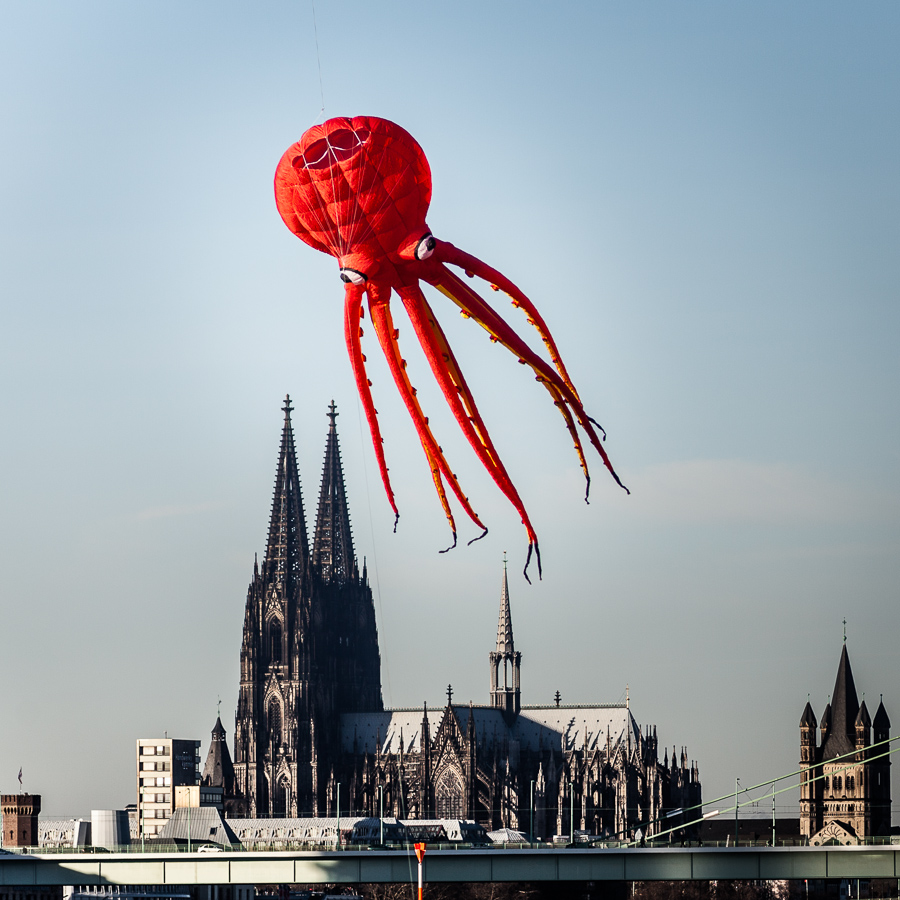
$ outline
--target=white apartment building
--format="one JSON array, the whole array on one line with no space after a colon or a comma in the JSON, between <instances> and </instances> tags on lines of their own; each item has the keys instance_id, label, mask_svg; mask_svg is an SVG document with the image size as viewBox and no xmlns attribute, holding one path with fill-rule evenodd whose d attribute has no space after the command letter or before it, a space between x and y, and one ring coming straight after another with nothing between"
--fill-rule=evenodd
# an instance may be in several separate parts
<instances>
[{"instance_id":1,"label":"white apartment building","mask_svg":"<svg viewBox=\"0 0 900 900\"><path fill-rule=\"evenodd\" d=\"M185 785L196 785L199 780L200 758L199 754L200 740L155 739L137 739L136 757L138 838L156 838L175 809L175 787Z\"/></svg>"}]
</instances>

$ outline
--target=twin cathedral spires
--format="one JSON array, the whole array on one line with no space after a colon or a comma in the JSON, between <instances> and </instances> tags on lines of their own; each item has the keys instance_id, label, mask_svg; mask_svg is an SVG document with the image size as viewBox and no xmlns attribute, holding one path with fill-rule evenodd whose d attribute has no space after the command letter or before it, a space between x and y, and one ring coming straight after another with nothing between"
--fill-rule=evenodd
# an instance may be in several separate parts
<instances>
[{"instance_id":1,"label":"twin cathedral spires","mask_svg":"<svg viewBox=\"0 0 900 900\"><path fill-rule=\"evenodd\" d=\"M241 678L235 732L236 799L230 814L256 816L295 816L320 809L331 764L329 749L337 745L340 712L383 709L380 679L380 659L372 596L364 566L361 574L354 553L336 426L337 411L332 401L315 532L310 551L291 420L290 396L283 407L284 419L265 557L261 567L255 563L246 603L241 659Z\"/></svg>"}]
</instances>

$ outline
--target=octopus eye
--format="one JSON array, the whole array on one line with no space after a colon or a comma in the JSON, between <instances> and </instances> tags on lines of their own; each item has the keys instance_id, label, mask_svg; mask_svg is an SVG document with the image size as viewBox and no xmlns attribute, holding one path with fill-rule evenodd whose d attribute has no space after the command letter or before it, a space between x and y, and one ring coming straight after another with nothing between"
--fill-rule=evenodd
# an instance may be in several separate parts
<instances>
[{"instance_id":1,"label":"octopus eye","mask_svg":"<svg viewBox=\"0 0 900 900\"><path fill-rule=\"evenodd\" d=\"M351 283L355 285L362 285L367 281L366 276L356 270L349 268L342 268L340 271L340 277L343 282L347 283Z\"/></svg>"},{"instance_id":2,"label":"octopus eye","mask_svg":"<svg viewBox=\"0 0 900 900\"><path fill-rule=\"evenodd\" d=\"M422 237L416 247L415 255L418 260L424 260L429 258L434 252L436 245L436 241L431 233L429 233Z\"/></svg>"}]
</instances>

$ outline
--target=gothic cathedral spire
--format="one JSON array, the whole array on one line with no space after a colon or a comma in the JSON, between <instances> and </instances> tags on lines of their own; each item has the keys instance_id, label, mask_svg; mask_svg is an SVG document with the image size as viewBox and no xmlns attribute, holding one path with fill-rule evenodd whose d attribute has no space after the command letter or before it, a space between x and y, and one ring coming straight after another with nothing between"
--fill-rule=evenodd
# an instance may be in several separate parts
<instances>
[{"instance_id":1,"label":"gothic cathedral spire","mask_svg":"<svg viewBox=\"0 0 900 900\"><path fill-rule=\"evenodd\" d=\"M266 552L262 575L264 581L276 581L288 589L295 584L304 584L309 572L309 546L290 415L293 408L288 394L283 409L285 414L269 528Z\"/></svg>"},{"instance_id":2,"label":"gothic cathedral spire","mask_svg":"<svg viewBox=\"0 0 900 900\"><path fill-rule=\"evenodd\" d=\"M506 560L504 554L504 566L496 648L489 656L491 673L491 706L502 710L506 720L511 724L521 710L520 693L520 673L521 653L517 653L514 649Z\"/></svg>"},{"instance_id":3,"label":"gothic cathedral spire","mask_svg":"<svg viewBox=\"0 0 900 900\"><path fill-rule=\"evenodd\" d=\"M241 655L241 679L235 727L234 770L241 807L247 816L298 815L297 810L315 808L316 785L314 765L317 749L311 723L315 712L308 683L317 663L311 656L311 642L302 638L314 613L308 541L290 414L292 409L288 395L283 408L284 418L265 556L260 570L254 561L253 579L248 590Z\"/></svg>"},{"instance_id":4,"label":"gothic cathedral spire","mask_svg":"<svg viewBox=\"0 0 900 900\"><path fill-rule=\"evenodd\" d=\"M326 446L312 556L314 565L326 583L338 585L346 583L356 574L356 565L336 424L337 411L333 399L328 412L330 423Z\"/></svg>"},{"instance_id":5,"label":"gothic cathedral spire","mask_svg":"<svg viewBox=\"0 0 900 900\"><path fill-rule=\"evenodd\" d=\"M496 650L497 654L514 654L514 645L510 606L506 560L504 556L504 567L501 594L501 601L499 617Z\"/></svg>"}]
</instances>

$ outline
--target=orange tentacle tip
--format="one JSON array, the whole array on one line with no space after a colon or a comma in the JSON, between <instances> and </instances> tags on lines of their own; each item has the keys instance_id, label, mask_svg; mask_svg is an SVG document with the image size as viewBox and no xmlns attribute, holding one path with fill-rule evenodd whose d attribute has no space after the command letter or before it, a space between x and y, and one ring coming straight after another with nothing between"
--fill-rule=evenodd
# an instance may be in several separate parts
<instances>
[{"instance_id":1,"label":"orange tentacle tip","mask_svg":"<svg viewBox=\"0 0 900 900\"><path fill-rule=\"evenodd\" d=\"M418 285L423 281L444 289L459 278L447 266L454 266L471 279L477 275L495 292L502 290L496 281L503 278L514 308L526 308L528 325L538 326L552 364L564 372L550 336L534 308L521 291L480 260L434 238L426 222L432 191L431 171L423 150L411 135L393 122L373 116L337 117L308 129L283 155L276 169L274 186L277 209L288 228L310 247L336 258L346 288L347 310L356 307L360 323L365 318L364 293L369 303L387 308L392 291L400 293L410 313L429 323L436 343L426 346L429 361L439 381L457 388L450 405L458 404L462 394L470 423L480 421L473 399L462 386L457 368L438 324ZM471 288L467 288L465 307L459 310L463 319L473 318L488 329L492 343L503 343L521 363L538 369L547 365L513 331L500 330L497 313ZM492 450L489 461L483 456L485 426L479 423L477 430L463 428L465 435L512 504L521 514L529 541L525 576L533 552L541 572L540 554L535 534L505 468ZM590 437L592 433L571 380L554 372L537 376L566 415L573 412ZM373 444L380 446L376 414L360 373L357 384L366 406ZM352 363L368 361L350 339ZM469 507L467 515L482 531L478 541L488 532ZM384 484L392 509L397 510L389 484ZM604 455L604 463L618 483L618 478ZM393 328L393 341L397 341L400 328ZM425 346L430 339L424 334L419 340ZM413 417L425 418L410 408ZM359 324L358 339L365 335ZM452 526L454 547L457 529Z\"/></svg>"}]
</instances>

